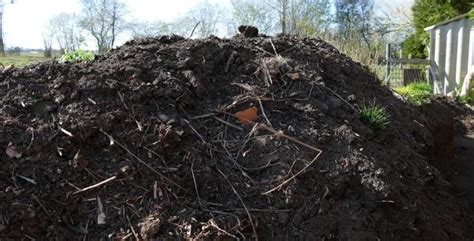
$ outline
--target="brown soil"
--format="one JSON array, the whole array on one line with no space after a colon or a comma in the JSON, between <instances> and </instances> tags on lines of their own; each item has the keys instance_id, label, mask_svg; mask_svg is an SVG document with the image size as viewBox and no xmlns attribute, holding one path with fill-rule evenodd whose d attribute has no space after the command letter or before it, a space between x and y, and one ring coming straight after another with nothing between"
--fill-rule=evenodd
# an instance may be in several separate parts
<instances>
[{"instance_id":1,"label":"brown soil","mask_svg":"<svg viewBox=\"0 0 474 241\"><path fill-rule=\"evenodd\" d=\"M461 199L451 193L449 184L427 158L434 145L424 117L394 97L390 90L381 86L375 76L321 40L283 36L276 38L249 38L186 40L174 35L130 42L90 63L81 64L43 63L4 73L0 79L0 240L34 239L38 240L158 239L230 240L234 239L289 240L473 240L473 221ZM353 108L374 101L387 108L391 121L387 129L376 132L361 122ZM232 114L250 107L258 108L257 125L244 125ZM105 180L109 182L88 190L78 191ZM322 154L317 158L315 148L322 149Z\"/></svg>"},{"instance_id":2,"label":"brown soil","mask_svg":"<svg viewBox=\"0 0 474 241\"><path fill-rule=\"evenodd\" d=\"M457 196L464 197L467 204L473 212L474 208L474 110L470 107L459 103L451 99L445 98L437 98L433 101L448 108L450 112L449 115L443 114L451 117L450 123L451 133L451 139L446 139L451 143L454 148L446 148L442 150L454 150L449 161L449 170L445 173L448 180L452 184Z\"/></svg>"}]
</instances>

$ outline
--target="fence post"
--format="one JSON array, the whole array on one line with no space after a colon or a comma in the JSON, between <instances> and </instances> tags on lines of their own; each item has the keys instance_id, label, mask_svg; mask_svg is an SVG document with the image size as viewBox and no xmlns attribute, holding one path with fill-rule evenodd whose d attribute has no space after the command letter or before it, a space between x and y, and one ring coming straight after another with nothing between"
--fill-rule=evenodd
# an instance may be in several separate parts
<instances>
[{"instance_id":1,"label":"fence post","mask_svg":"<svg viewBox=\"0 0 474 241\"><path fill-rule=\"evenodd\" d=\"M391 46L390 44L386 44L386 54L385 58L387 62L386 63L385 81L385 82L389 87L390 85L390 81L389 81L391 69Z\"/></svg>"}]
</instances>

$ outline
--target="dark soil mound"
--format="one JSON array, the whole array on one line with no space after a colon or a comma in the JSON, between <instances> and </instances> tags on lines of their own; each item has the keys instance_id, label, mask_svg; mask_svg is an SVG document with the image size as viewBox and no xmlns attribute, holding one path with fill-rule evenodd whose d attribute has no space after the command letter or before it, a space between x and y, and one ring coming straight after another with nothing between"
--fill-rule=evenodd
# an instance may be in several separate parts
<instances>
[{"instance_id":1,"label":"dark soil mound","mask_svg":"<svg viewBox=\"0 0 474 241\"><path fill-rule=\"evenodd\" d=\"M315 39L301 39L285 36L271 39L251 38L187 40L174 36L131 41L91 63L77 64L43 63L3 74L0 79L0 239L54 239L58 240L140 238L215 240L248 239L275 240L472 240L472 221L461 202L449 192L449 185L424 156L430 153L433 144L425 121L414 110L395 98L390 91L379 84L376 77L323 41ZM374 131L359 120L355 108L373 101L385 107L390 114L390 125L382 131ZM251 118L255 109L258 115L254 121L245 121L244 117Z\"/></svg>"}]
</instances>

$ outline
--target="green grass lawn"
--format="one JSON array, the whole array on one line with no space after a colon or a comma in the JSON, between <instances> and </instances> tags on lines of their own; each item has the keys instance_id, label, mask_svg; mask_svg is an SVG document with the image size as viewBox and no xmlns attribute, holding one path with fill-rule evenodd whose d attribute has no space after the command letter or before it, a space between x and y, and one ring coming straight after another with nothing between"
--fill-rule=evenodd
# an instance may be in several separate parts
<instances>
[{"instance_id":1,"label":"green grass lawn","mask_svg":"<svg viewBox=\"0 0 474 241\"><path fill-rule=\"evenodd\" d=\"M7 54L4 56L0 56L0 63L4 65L5 66L12 64L13 64L17 67L22 67L27 65L44 61L49 60L49 59L44 57L42 53L22 53L18 55L13 55Z\"/></svg>"}]
</instances>

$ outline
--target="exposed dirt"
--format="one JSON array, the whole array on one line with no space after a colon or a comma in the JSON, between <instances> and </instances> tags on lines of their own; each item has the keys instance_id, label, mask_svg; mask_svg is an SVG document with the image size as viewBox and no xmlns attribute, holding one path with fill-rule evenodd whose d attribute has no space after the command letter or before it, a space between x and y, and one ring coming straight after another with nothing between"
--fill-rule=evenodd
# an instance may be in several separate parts
<instances>
[{"instance_id":1,"label":"exposed dirt","mask_svg":"<svg viewBox=\"0 0 474 241\"><path fill-rule=\"evenodd\" d=\"M464 197L468 206L470 207L471 211L474 211L474 110L470 107L469 107L447 98L437 98L433 101L448 108L450 112L448 115L444 112L444 117L450 116L451 120L449 121L451 128L451 138L448 142L452 143L453 148L447 148L442 150L454 151L449 162L449 170L445 173L448 180L453 185L456 195ZM449 118L443 118L447 120Z\"/></svg>"},{"instance_id":2,"label":"exposed dirt","mask_svg":"<svg viewBox=\"0 0 474 241\"><path fill-rule=\"evenodd\" d=\"M283 36L276 38L250 38L185 40L175 35L130 42L91 63L77 64L43 63L3 74L0 79L0 234L2 240L34 239L79 240L154 238L168 239L225 240L239 239L283 240L473 240L473 220L462 201L451 192L449 184L427 158L434 145L425 120L412 108L395 98L389 89L381 86L375 76L321 40ZM361 122L353 108L373 101L386 107L391 121L388 128L376 133ZM242 123L232 114L250 107L258 108L257 125ZM105 180L109 181L88 190L81 190ZM316 160L316 148L322 149L322 153Z\"/></svg>"}]
</instances>

